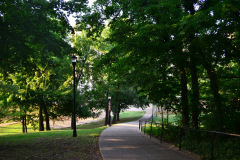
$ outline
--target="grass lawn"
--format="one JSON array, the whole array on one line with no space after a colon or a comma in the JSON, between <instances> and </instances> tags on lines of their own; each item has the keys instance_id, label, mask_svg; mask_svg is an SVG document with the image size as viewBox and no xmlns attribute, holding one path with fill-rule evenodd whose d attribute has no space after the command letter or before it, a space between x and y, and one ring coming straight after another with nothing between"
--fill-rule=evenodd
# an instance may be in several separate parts
<instances>
[{"instance_id":1,"label":"grass lawn","mask_svg":"<svg viewBox=\"0 0 240 160\"><path fill-rule=\"evenodd\" d=\"M17 159L58 159L71 160L78 159L85 160L83 159L92 160L97 160L102 159L98 145L98 139L102 131L107 128L104 124L104 120L99 121L77 126L77 137L72 137L73 131L68 128L42 132L36 131L29 129L27 134L21 133L21 124L16 124L5 126L0 127L0 159L8 160ZM128 111L130 112L125 112L120 115L120 123L132 121L140 119L144 114L146 112L140 111Z\"/></svg>"},{"instance_id":2,"label":"grass lawn","mask_svg":"<svg viewBox=\"0 0 240 160\"><path fill-rule=\"evenodd\" d=\"M171 123L176 122L176 114L172 113L169 113L168 121ZM157 117L156 118L154 113L154 120L157 122L162 122L162 119L160 111ZM167 117L166 113L165 115L164 113L164 119L166 122Z\"/></svg>"}]
</instances>

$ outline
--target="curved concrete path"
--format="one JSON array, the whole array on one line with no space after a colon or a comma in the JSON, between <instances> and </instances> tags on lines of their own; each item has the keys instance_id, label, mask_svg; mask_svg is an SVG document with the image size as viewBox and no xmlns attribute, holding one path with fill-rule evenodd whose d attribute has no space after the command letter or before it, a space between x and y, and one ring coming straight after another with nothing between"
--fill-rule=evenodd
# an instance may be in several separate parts
<instances>
[{"instance_id":1,"label":"curved concrete path","mask_svg":"<svg viewBox=\"0 0 240 160\"><path fill-rule=\"evenodd\" d=\"M104 130L101 135L99 141L100 150L104 160L196 160L197 158L183 152L172 148L172 146L161 143L160 144L158 139L156 142L152 139L150 139L143 135L138 129L139 125L138 121L124 123L115 125ZM141 118L143 119L151 117L152 113L152 108L150 107L146 109L146 114Z\"/></svg>"}]
</instances>

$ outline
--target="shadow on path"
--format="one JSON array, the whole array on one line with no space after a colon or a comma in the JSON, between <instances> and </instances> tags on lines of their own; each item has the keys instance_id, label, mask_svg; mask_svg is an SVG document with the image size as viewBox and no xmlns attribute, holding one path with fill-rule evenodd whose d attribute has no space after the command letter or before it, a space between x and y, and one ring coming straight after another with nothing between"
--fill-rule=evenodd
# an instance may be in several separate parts
<instances>
[{"instance_id":1,"label":"shadow on path","mask_svg":"<svg viewBox=\"0 0 240 160\"><path fill-rule=\"evenodd\" d=\"M160 143L157 143L140 133L138 129L139 125L138 121L131 122L125 123L115 125L104 130L101 135L99 141L100 150L104 160L194 160L198 159L190 155L184 154L174 149L169 145L164 144ZM150 107L146 109L146 114L141 118L143 119L151 117L152 113L152 108Z\"/></svg>"}]
</instances>

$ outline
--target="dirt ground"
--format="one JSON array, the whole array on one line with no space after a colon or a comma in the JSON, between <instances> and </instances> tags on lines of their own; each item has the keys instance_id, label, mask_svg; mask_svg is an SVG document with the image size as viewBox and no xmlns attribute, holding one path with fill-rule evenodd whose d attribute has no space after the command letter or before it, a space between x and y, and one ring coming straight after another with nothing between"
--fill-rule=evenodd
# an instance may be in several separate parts
<instances>
[{"instance_id":1,"label":"dirt ground","mask_svg":"<svg viewBox=\"0 0 240 160\"><path fill-rule=\"evenodd\" d=\"M62 128L66 128L71 127L71 118L69 117L64 117L63 120L60 120L56 121L50 120L50 127L53 128L58 129ZM94 118L78 119L76 119L76 125L79 125L93 122L98 121L104 118L105 116L105 112L103 112L98 116L100 117Z\"/></svg>"},{"instance_id":2,"label":"dirt ground","mask_svg":"<svg viewBox=\"0 0 240 160\"><path fill-rule=\"evenodd\" d=\"M80 160L78 159L85 160L102 160L102 158L98 145L98 137L79 137L75 139L71 138L47 138L45 137L43 138L36 139L32 142L28 142L24 141L20 144L15 144L9 143L0 145L0 159L3 160L17 160L21 159L48 160Z\"/></svg>"}]
</instances>

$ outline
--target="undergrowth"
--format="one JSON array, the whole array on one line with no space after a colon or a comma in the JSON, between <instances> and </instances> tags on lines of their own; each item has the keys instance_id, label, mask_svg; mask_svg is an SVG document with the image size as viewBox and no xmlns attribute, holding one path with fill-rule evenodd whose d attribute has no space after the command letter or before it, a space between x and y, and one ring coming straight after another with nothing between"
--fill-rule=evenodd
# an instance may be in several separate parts
<instances>
[{"instance_id":1,"label":"undergrowth","mask_svg":"<svg viewBox=\"0 0 240 160\"><path fill-rule=\"evenodd\" d=\"M168 126L169 127L164 126L164 128L162 131L162 127L159 123L158 125L153 125L152 129L152 133L150 125L147 125L146 130L145 130L147 134L153 134L151 135L159 139L160 139L162 133L163 140L169 143L173 144L177 147L179 147L180 134L181 132L181 145L182 149L188 150L197 154L200 155L201 159L207 159L205 160L211 159L211 143L214 139L214 146L213 155L214 159L221 160L239 160L240 158L240 146L239 148L240 141L240 137L227 136L227 135L212 134L204 132L195 132L187 130L183 131L183 130L180 132L179 128Z\"/></svg>"}]
</instances>

